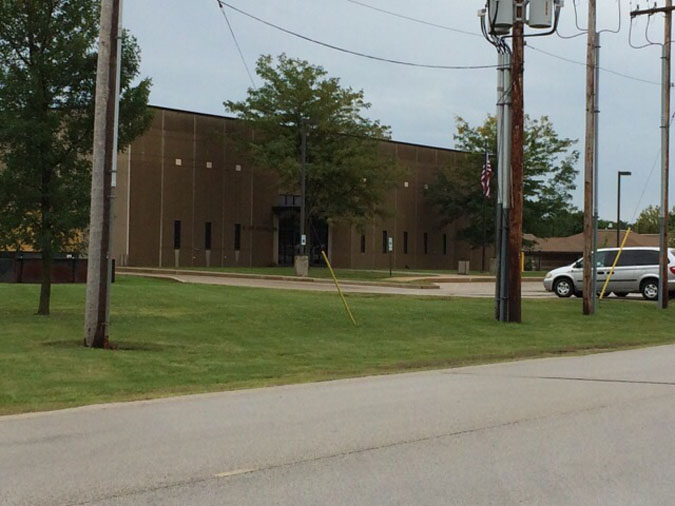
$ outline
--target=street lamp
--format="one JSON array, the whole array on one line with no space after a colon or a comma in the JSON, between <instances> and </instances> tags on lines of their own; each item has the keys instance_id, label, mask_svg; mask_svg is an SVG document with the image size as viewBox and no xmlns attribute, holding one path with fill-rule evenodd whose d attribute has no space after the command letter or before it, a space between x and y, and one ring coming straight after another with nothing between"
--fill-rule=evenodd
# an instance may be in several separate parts
<instances>
[{"instance_id":1,"label":"street lamp","mask_svg":"<svg viewBox=\"0 0 675 506\"><path fill-rule=\"evenodd\" d=\"M621 189L621 176L631 176L633 172L627 171L618 171L617 176L617 233L617 237L616 246L619 247L620 245L620 211Z\"/></svg>"}]
</instances>

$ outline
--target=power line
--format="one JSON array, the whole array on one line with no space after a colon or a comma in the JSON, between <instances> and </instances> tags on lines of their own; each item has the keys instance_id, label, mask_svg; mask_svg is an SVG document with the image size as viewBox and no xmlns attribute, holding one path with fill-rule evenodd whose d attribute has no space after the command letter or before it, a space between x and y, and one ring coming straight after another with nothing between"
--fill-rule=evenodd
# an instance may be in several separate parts
<instances>
[{"instance_id":1,"label":"power line","mask_svg":"<svg viewBox=\"0 0 675 506\"><path fill-rule=\"evenodd\" d=\"M455 28L408 16L383 9L371 5L355 0L346 0L349 2L372 10L387 14L392 16L411 21L428 26L466 35L478 37L482 37L482 35L477 33Z\"/></svg>"},{"instance_id":2,"label":"power line","mask_svg":"<svg viewBox=\"0 0 675 506\"><path fill-rule=\"evenodd\" d=\"M240 46L234 31L228 17L223 5L218 0L219 7L222 14L227 24L235 44L247 73L253 88L256 89L255 83Z\"/></svg>"},{"instance_id":3,"label":"power line","mask_svg":"<svg viewBox=\"0 0 675 506\"><path fill-rule=\"evenodd\" d=\"M600 70L613 75L624 78L648 84L656 85L660 86L662 84L660 82L652 81L636 77L616 71L602 67L599 67L599 71ZM560 60L568 62L574 64L586 67L587 65L586 63L577 61L564 57L549 52L535 47L528 43L527 47L535 51Z\"/></svg>"},{"instance_id":4,"label":"power line","mask_svg":"<svg viewBox=\"0 0 675 506\"><path fill-rule=\"evenodd\" d=\"M447 26L408 16L384 9L373 6L357 0L346 0L346 1L384 14L418 23L424 25L467 35L481 37L481 35L471 32L462 30ZM661 86L661 82L650 81L606 68L598 67L602 71L620 77L648 84L657 85ZM570 63L587 67L586 63L561 56L536 48L529 44L528 48L532 49L548 56ZM570 37L560 37L563 38L572 38Z\"/></svg>"},{"instance_id":5,"label":"power line","mask_svg":"<svg viewBox=\"0 0 675 506\"><path fill-rule=\"evenodd\" d=\"M293 36L318 45L348 54L382 62L412 67L445 70L471 70L492 69L497 68L497 65L437 65L423 64L379 57L347 49L331 44L319 41L264 20L249 13L235 7L221 0L217 0L220 6L225 6L241 14L268 26Z\"/></svg>"}]
</instances>

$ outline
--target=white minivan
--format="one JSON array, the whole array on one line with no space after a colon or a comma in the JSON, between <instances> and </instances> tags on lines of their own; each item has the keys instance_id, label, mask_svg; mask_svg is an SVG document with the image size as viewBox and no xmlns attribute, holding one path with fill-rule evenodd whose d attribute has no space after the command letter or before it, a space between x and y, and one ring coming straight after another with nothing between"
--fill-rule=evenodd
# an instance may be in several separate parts
<instances>
[{"instance_id":1,"label":"white minivan","mask_svg":"<svg viewBox=\"0 0 675 506\"><path fill-rule=\"evenodd\" d=\"M659 248L653 247L631 247L623 249L607 288L606 293L612 292L619 297L624 297L630 293L641 293L646 300L657 300L659 287ZM544 286L547 291L552 291L560 297L568 297L581 294L583 286L583 258L573 264L553 270L547 273L544 280ZM598 249L597 262L597 277L598 283L596 288L599 292L602 288L614 263L619 248ZM669 249L668 283L669 293L675 291L675 249Z\"/></svg>"}]
</instances>

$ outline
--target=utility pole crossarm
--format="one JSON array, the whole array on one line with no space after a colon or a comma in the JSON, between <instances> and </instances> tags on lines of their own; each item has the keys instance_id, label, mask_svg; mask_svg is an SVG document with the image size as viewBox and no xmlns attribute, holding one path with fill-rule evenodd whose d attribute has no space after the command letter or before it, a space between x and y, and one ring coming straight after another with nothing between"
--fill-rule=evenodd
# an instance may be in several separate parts
<instances>
[{"instance_id":1,"label":"utility pole crossarm","mask_svg":"<svg viewBox=\"0 0 675 506\"><path fill-rule=\"evenodd\" d=\"M659 13L669 13L674 11L675 7L669 6L664 7L631 11L630 15L632 19L633 18L643 15L651 15Z\"/></svg>"}]
</instances>

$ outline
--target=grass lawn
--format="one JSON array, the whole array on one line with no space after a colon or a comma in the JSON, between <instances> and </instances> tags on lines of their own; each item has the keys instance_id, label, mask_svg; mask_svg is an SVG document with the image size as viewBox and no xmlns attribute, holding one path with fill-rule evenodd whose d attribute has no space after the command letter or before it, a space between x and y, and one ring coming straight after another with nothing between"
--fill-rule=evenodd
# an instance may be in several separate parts
<instances>
[{"instance_id":1,"label":"grass lawn","mask_svg":"<svg viewBox=\"0 0 675 506\"><path fill-rule=\"evenodd\" d=\"M675 342L675 308L660 313L655 305L633 300L604 301L596 317L581 317L581 300L524 300L524 325L499 324L492 319L493 302L488 299L456 299L353 295L347 297L360 327L352 328L336 294L185 284L120 276L113 288L112 313L112 342L120 347L116 351L82 349L84 285L55 285L50 318L33 316L38 300L38 286L0 284L0 414L41 410L117 400L141 399L180 393L202 392L458 365L573 352Z\"/></svg>"}]
</instances>

